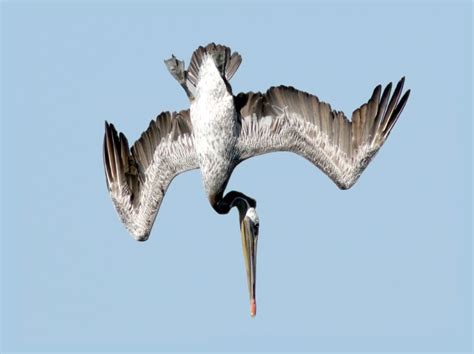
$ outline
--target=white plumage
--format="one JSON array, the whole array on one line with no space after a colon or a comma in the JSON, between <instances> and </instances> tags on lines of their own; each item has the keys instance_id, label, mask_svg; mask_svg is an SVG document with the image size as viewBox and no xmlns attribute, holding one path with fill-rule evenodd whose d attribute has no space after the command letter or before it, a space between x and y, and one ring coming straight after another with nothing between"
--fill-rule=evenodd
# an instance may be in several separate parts
<instances>
[{"instance_id":1,"label":"white plumage","mask_svg":"<svg viewBox=\"0 0 474 354\"><path fill-rule=\"evenodd\" d=\"M233 168L235 145L237 138L237 118L232 94L229 93L212 57L208 55L203 61L199 75L199 80L196 89L195 99L191 103L190 108L196 152L197 154L205 188L208 194L225 184Z\"/></svg>"}]
</instances>

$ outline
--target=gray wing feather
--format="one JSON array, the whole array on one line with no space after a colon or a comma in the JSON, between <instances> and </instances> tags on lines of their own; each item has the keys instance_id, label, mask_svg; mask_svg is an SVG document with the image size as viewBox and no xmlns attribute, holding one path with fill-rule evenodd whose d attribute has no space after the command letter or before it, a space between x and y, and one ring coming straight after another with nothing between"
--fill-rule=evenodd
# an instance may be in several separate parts
<instances>
[{"instance_id":1,"label":"gray wing feather","mask_svg":"<svg viewBox=\"0 0 474 354\"><path fill-rule=\"evenodd\" d=\"M350 122L343 113L332 110L329 104L320 101L316 96L286 86L272 87L265 93L242 93L235 97L236 106L241 116L241 130L237 145L238 154L241 161L253 156L275 151L288 151L297 153L312 162L326 174L343 190L352 186L386 140L404 107L409 96L410 89L401 97L404 81L402 77L390 98L392 83L390 83L381 94L381 85L377 86L368 102L353 112Z\"/></svg>"},{"instance_id":2,"label":"gray wing feather","mask_svg":"<svg viewBox=\"0 0 474 354\"><path fill-rule=\"evenodd\" d=\"M197 168L198 166L192 135L192 127L188 110L175 113L165 112L160 114L156 119L151 121L148 128L134 144L130 150L126 136L117 132L113 124L105 123L105 132L103 150L104 166L107 185L116 209L123 223L136 240L146 240L152 227L165 193L173 178L177 175L188 170Z\"/></svg>"}]
</instances>

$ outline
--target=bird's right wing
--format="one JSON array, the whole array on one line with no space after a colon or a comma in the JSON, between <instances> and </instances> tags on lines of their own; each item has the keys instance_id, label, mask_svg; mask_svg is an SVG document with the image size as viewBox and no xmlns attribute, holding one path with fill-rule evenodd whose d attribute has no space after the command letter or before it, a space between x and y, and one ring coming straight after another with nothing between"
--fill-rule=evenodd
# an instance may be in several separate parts
<instances>
[{"instance_id":1,"label":"bird's right wing","mask_svg":"<svg viewBox=\"0 0 474 354\"><path fill-rule=\"evenodd\" d=\"M126 136L122 133L118 134L114 126L106 122L103 149L104 166L108 188L118 214L128 230L136 240L145 241L148 237L165 193L170 183L175 176L188 170L198 168L198 164L192 134L192 127L188 110L175 113L163 112L156 119L151 121L148 128L134 144L130 150Z\"/></svg>"},{"instance_id":2,"label":"bird's right wing","mask_svg":"<svg viewBox=\"0 0 474 354\"><path fill-rule=\"evenodd\" d=\"M381 85L377 86L368 102L353 112L350 122L342 112L333 111L329 104L320 101L317 97L290 87L280 86L271 88L265 93L242 93L235 97L236 106L241 116L241 130L237 145L238 154L242 161L253 156L275 151L287 151L299 154L317 166L341 188L346 189L352 186L386 140L404 107L409 95L409 90L401 97L404 81L403 77L391 95L391 82L381 94Z\"/></svg>"}]
</instances>

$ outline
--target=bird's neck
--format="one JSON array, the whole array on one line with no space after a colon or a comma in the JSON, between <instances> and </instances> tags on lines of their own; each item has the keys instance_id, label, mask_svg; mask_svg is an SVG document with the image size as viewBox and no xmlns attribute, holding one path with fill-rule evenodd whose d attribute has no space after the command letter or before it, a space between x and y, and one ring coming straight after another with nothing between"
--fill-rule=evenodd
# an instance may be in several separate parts
<instances>
[{"instance_id":1,"label":"bird's neck","mask_svg":"<svg viewBox=\"0 0 474 354\"><path fill-rule=\"evenodd\" d=\"M220 214L227 214L233 207L237 207L242 220L246 213L249 208L256 208L256 201L242 193L237 191L231 191L223 197L223 194L210 196L210 201L214 209Z\"/></svg>"}]
</instances>

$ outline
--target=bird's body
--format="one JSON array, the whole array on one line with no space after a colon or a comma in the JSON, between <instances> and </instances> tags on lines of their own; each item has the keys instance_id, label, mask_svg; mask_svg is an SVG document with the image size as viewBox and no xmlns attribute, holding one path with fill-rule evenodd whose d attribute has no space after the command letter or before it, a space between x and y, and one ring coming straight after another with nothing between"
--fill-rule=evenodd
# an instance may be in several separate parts
<instances>
[{"instance_id":1,"label":"bird's body","mask_svg":"<svg viewBox=\"0 0 474 354\"><path fill-rule=\"evenodd\" d=\"M205 189L209 196L223 191L235 164L235 146L238 135L238 123L232 94L228 92L227 88L211 57L207 57L200 70L200 78L197 85L195 97L190 106L190 116L193 127L195 151L197 155Z\"/></svg>"},{"instance_id":2,"label":"bird's body","mask_svg":"<svg viewBox=\"0 0 474 354\"><path fill-rule=\"evenodd\" d=\"M333 111L330 106L312 95L286 86L272 87L264 93L241 93L234 96L229 82L241 63L241 56L227 47L211 43L205 47L199 47L193 54L188 70L184 70L184 63L173 57L165 62L170 72L184 89L190 101L190 109L172 113L166 112L159 115L130 150L126 138L122 133L118 134L113 125L106 123L106 132L104 140L104 163L108 188L120 218L135 239L142 241L147 239L167 188L175 176L190 169L200 168L205 189L212 207L220 214L227 214L232 207L238 208L251 304L251 314L255 315L255 285L257 240L259 224L255 200L239 192L232 191L224 195L225 188L234 169L239 163L250 157L274 151L289 151L301 155L323 171L342 189L350 188L356 181L388 137L408 98L409 90L402 96L404 79L400 80L391 96L391 83L382 92L381 85L377 86L368 102L355 110L350 121L341 112Z\"/></svg>"}]
</instances>

